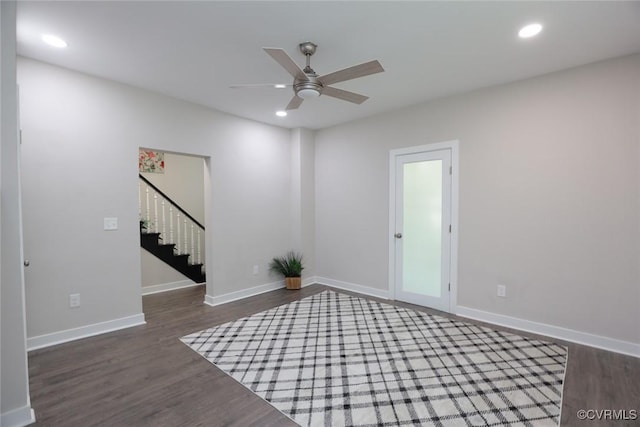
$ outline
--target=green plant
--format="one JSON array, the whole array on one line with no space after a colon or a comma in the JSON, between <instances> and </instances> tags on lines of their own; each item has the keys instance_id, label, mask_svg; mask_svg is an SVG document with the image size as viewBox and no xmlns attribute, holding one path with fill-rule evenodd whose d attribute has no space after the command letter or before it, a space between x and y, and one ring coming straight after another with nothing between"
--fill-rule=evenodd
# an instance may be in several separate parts
<instances>
[{"instance_id":1,"label":"green plant","mask_svg":"<svg viewBox=\"0 0 640 427\"><path fill-rule=\"evenodd\" d=\"M270 271L281 275L285 277L301 277L302 270L304 269L302 255L293 251L289 251L284 257L275 257L269 265Z\"/></svg>"}]
</instances>

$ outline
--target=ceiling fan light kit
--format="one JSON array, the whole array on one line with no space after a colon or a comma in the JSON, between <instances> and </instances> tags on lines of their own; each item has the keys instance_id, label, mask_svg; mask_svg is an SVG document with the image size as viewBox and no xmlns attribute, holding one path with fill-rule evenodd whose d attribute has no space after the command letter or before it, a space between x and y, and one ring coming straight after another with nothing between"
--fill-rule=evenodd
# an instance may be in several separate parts
<instances>
[{"instance_id":1,"label":"ceiling fan light kit","mask_svg":"<svg viewBox=\"0 0 640 427\"><path fill-rule=\"evenodd\" d=\"M320 95L320 90L317 88L297 88L296 91L296 95L304 99L319 97Z\"/></svg>"},{"instance_id":2,"label":"ceiling fan light kit","mask_svg":"<svg viewBox=\"0 0 640 427\"><path fill-rule=\"evenodd\" d=\"M304 69L300 68L282 48L262 48L269 55L279 64L294 78L293 85L294 95L285 110L298 109L304 99L314 98L323 95L358 104L368 100L367 96L332 87L329 85L385 71L380 63L376 60L350 67L328 74L320 76L310 67L310 57L316 53L317 45L311 42L299 43L299 51L306 56L306 65Z\"/></svg>"}]
</instances>

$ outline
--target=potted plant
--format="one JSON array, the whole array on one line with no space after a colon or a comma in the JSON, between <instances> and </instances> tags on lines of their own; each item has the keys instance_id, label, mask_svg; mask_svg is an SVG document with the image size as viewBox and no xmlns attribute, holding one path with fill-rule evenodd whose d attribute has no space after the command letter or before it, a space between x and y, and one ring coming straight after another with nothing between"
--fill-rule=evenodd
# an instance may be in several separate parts
<instances>
[{"instance_id":1,"label":"potted plant","mask_svg":"<svg viewBox=\"0 0 640 427\"><path fill-rule=\"evenodd\" d=\"M284 276L287 289L296 290L301 288L301 275L303 268L304 270L302 255L295 252L291 251L282 257L274 257L269 266L270 271Z\"/></svg>"}]
</instances>

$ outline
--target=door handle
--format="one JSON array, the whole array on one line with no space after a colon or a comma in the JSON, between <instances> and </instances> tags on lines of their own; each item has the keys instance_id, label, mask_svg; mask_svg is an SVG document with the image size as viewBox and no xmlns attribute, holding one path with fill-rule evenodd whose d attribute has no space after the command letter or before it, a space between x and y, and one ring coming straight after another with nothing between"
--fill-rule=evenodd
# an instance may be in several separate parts
<instances>
[{"instance_id":1,"label":"door handle","mask_svg":"<svg viewBox=\"0 0 640 427\"><path fill-rule=\"evenodd\" d=\"M30 265L30 261L25 259L23 262L23 264L25 267L29 267Z\"/></svg>"},{"instance_id":2,"label":"door handle","mask_svg":"<svg viewBox=\"0 0 640 427\"><path fill-rule=\"evenodd\" d=\"M402 237L402 233L395 233L394 237L398 239L401 239Z\"/></svg>"}]
</instances>

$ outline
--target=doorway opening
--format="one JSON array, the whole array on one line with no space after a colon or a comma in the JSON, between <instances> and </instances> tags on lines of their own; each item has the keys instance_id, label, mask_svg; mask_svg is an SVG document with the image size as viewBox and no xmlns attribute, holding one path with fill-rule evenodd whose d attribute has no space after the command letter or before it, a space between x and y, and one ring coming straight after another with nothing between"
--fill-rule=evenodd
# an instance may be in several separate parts
<instances>
[{"instance_id":1,"label":"doorway opening","mask_svg":"<svg viewBox=\"0 0 640 427\"><path fill-rule=\"evenodd\" d=\"M207 215L207 200L209 177L208 161L205 157L173 152L166 152L145 148L139 148L139 178L138 182L139 198L141 281L142 295L145 295L206 284L207 235L205 226Z\"/></svg>"}]
</instances>

